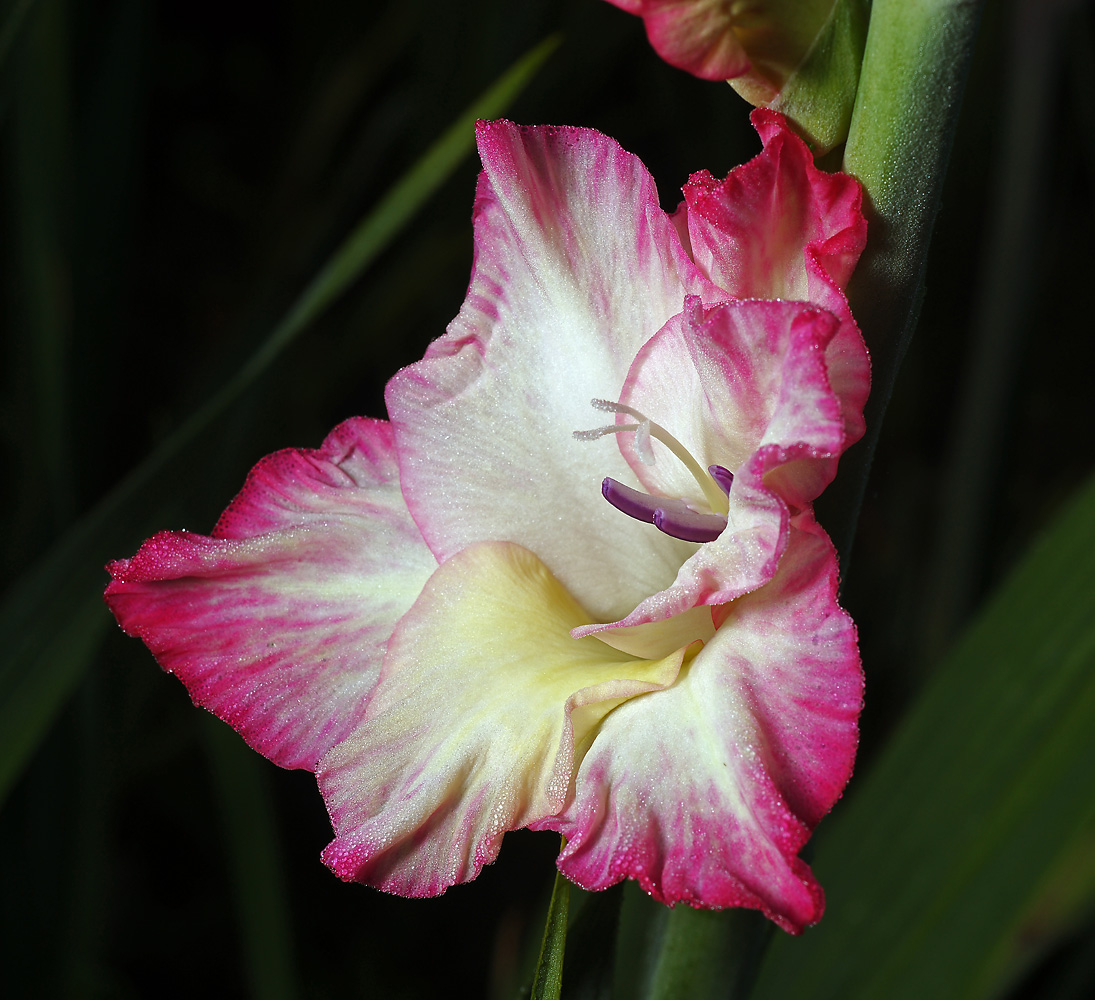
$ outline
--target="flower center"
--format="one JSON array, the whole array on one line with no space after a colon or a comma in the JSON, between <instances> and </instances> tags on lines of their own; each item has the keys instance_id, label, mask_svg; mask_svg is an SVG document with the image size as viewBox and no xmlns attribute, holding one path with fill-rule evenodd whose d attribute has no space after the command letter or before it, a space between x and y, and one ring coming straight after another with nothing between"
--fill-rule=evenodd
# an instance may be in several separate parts
<instances>
[{"instance_id":1,"label":"flower center","mask_svg":"<svg viewBox=\"0 0 1095 1000\"><path fill-rule=\"evenodd\" d=\"M610 434L634 431L636 452L643 464L652 465L656 462L649 439L654 438L666 446L685 466L699 485L710 509L697 509L681 498L656 497L632 488L607 477L602 484L602 494L611 504L624 513L636 519L653 523L660 530L674 537L697 542L713 541L726 527L729 507L728 499L734 475L722 466L713 465L705 472L688 450L666 430L639 411L624 404L602 399L593 399L590 404L599 411L627 414L635 419L635 423L613 424L574 433L575 438L582 441L591 441Z\"/></svg>"}]
</instances>

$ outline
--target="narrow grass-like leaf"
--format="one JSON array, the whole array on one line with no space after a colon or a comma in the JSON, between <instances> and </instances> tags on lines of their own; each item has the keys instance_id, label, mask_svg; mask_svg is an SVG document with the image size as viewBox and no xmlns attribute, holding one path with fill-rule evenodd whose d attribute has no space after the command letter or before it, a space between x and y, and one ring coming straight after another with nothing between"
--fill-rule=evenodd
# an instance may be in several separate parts
<instances>
[{"instance_id":1,"label":"narrow grass-like leaf","mask_svg":"<svg viewBox=\"0 0 1095 1000\"><path fill-rule=\"evenodd\" d=\"M0 803L80 676L88 660L59 660L42 655L46 642L61 642L70 651L92 646L84 629L101 627L87 609L100 605L101 565L146 531L146 512L178 488L180 460L228 407L263 373L291 341L361 275L473 148L475 119L500 115L559 44L554 35L526 54L468 108L408 174L391 189L351 233L250 360L228 382L93 509L76 522L32 569L11 587L0 607L0 632L6 644L0 664L0 703L6 703L15 687L31 721L18 727L18 739L0 727Z\"/></svg>"},{"instance_id":2,"label":"narrow grass-like leaf","mask_svg":"<svg viewBox=\"0 0 1095 1000\"><path fill-rule=\"evenodd\" d=\"M1095 542L1095 483L1092 479L1006 581L939 668L878 761L822 828L814 867L829 896L825 919L800 939L780 938L766 960L757 995L763 998L988 998L998 993L1051 934L1095 905L1095 878L1090 865L1072 866L1062 894L1062 871L1095 842Z\"/></svg>"},{"instance_id":3,"label":"narrow grass-like leaf","mask_svg":"<svg viewBox=\"0 0 1095 1000\"><path fill-rule=\"evenodd\" d=\"M38 641L33 651L33 664L23 676L6 685L0 698L0 796L7 791L51 724L58 708L76 686L87 664L96 653L109 625L109 617L103 613L102 599L97 593L66 609L66 619L47 626L37 637Z\"/></svg>"},{"instance_id":4,"label":"narrow grass-like leaf","mask_svg":"<svg viewBox=\"0 0 1095 1000\"><path fill-rule=\"evenodd\" d=\"M210 715L203 715L202 732L218 798L243 947L244 972L253 1000L292 1000L298 993L288 905L273 808L265 782L265 765L228 727Z\"/></svg>"},{"instance_id":5,"label":"narrow grass-like leaf","mask_svg":"<svg viewBox=\"0 0 1095 1000\"><path fill-rule=\"evenodd\" d=\"M557 873L545 925L545 930L531 992L531 1000L560 1000L569 908L570 883L561 873Z\"/></svg>"},{"instance_id":6,"label":"narrow grass-like leaf","mask_svg":"<svg viewBox=\"0 0 1095 1000\"><path fill-rule=\"evenodd\" d=\"M476 119L495 117L502 112L524 87L559 43L558 36L551 36L524 56L455 122L404 177L392 187L371 212L359 223L306 288L260 349L249 360L231 382L207 404L218 412L254 380L310 322L359 277L471 151Z\"/></svg>"}]
</instances>

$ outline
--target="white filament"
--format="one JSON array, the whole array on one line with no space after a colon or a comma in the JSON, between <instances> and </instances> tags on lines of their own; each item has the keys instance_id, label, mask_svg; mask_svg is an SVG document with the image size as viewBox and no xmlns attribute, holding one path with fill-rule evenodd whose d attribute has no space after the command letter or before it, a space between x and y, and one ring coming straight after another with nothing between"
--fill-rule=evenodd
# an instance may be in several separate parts
<instances>
[{"instance_id":1,"label":"white filament","mask_svg":"<svg viewBox=\"0 0 1095 1000\"><path fill-rule=\"evenodd\" d=\"M660 441L684 464L700 487L712 511L721 514L728 514L729 508L728 498L718 485L683 445L667 431L644 414L625 404L597 398L590 401L594 409L607 412L624 413L635 418L638 423L610 425L587 431L574 431L574 438L587 442L606 435L635 431L635 448L643 464L652 465L655 459L650 442L651 437Z\"/></svg>"}]
</instances>

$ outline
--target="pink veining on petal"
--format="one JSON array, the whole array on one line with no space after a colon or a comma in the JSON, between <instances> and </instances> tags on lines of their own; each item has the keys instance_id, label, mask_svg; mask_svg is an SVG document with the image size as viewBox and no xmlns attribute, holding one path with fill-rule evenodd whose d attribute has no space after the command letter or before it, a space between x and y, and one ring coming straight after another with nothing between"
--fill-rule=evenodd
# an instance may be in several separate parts
<instances>
[{"instance_id":1,"label":"pink veining on petal","mask_svg":"<svg viewBox=\"0 0 1095 1000\"><path fill-rule=\"evenodd\" d=\"M866 352L843 293L865 236L857 184L819 171L779 114L756 112L764 152L722 181L696 173L676 214L666 216L646 168L612 140L591 130L479 122L477 136L483 162L474 211L475 261L466 301L444 336L388 384L390 423L352 419L334 430L319 450L285 450L260 461L209 537L162 531L129 559L111 563L107 602L126 631L141 638L193 696L279 765L315 769L336 833L323 858L338 875L406 895L434 895L473 876L496 855L504 831L522 826L560 831L568 838L558 866L571 879L594 890L631 877L665 903L756 907L792 933L820 918L824 895L797 852L841 793L852 768L862 687L854 625L836 602L836 554L809 509L858 435L870 376ZM572 434L590 427L590 399L623 401L668 428L717 479L721 492L705 493L674 458L643 465L628 433L598 443ZM618 0L671 49L685 9L726 8L720 0ZM692 538L668 537L635 515ZM637 479L649 496L619 484Z\"/></svg>"},{"instance_id":2,"label":"pink veining on petal","mask_svg":"<svg viewBox=\"0 0 1095 1000\"><path fill-rule=\"evenodd\" d=\"M684 656L679 648L658 664L639 661L592 639L582 644L569 638L569 628L585 617L539 559L523 547L500 542L469 546L438 568L393 634L379 680L358 731L324 758L317 774L336 834L323 859L341 877L405 895L431 896L472 878L497 854L504 833L558 812L565 802L573 772L575 744L591 724L580 718L599 702L608 704L671 683Z\"/></svg>"},{"instance_id":3,"label":"pink veining on petal","mask_svg":"<svg viewBox=\"0 0 1095 1000\"><path fill-rule=\"evenodd\" d=\"M793 507L800 507L814 499L833 477L836 459L845 447L840 404L828 380L827 349L839 326L832 314L800 302L766 301L731 302L707 309L692 298L681 315L664 327L636 355L622 393L622 401L662 423L672 421L673 432L704 468L715 463L748 474L756 486L771 488ZM684 466L667 454L648 466L635 451L633 434L620 434L618 443L633 472L650 492L671 496L694 496L697 486ZM816 468L800 462L776 483L771 476L786 455L816 459Z\"/></svg>"},{"instance_id":4,"label":"pink veining on petal","mask_svg":"<svg viewBox=\"0 0 1095 1000\"><path fill-rule=\"evenodd\" d=\"M209 537L183 532L162 532L145 542L135 557L112 562L106 600L124 630L143 639L165 669L182 679L193 699L235 727L254 748L282 766L310 769L359 722L392 629L436 565L401 501L390 426L383 422L357 418L337 427L318 450L286 450L263 458Z\"/></svg>"},{"instance_id":5,"label":"pink veining on petal","mask_svg":"<svg viewBox=\"0 0 1095 1000\"><path fill-rule=\"evenodd\" d=\"M827 349L828 377L842 404L848 446L863 435L862 409L871 383L867 351L843 293L866 241L866 226L860 185L848 175L821 171L816 166L806 144L791 130L782 114L757 108L750 117L764 144L762 152L720 181L704 170L691 176L684 190L692 256L714 282L738 298L785 298L809 301L838 316L841 326Z\"/></svg>"},{"instance_id":6,"label":"pink veining on petal","mask_svg":"<svg viewBox=\"0 0 1095 1000\"><path fill-rule=\"evenodd\" d=\"M715 635L669 689L625 703L606 718L575 779L575 796L561 816L538 824L568 838L558 863L562 873L587 889L602 889L624 878L633 878L658 900L704 906L755 906L792 934L821 918L824 897L808 867L796 856L816 824L840 796L851 772L863 686L854 625L836 601L837 569L832 545L807 514L799 515L777 575L766 587L727 605L722 611Z\"/></svg>"},{"instance_id":7,"label":"pink veining on petal","mask_svg":"<svg viewBox=\"0 0 1095 1000\"><path fill-rule=\"evenodd\" d=\"M622 479L628 470L618 453L573 440L573 432L589 426L591 398L617 398L636 351L679 309L688 293L711 303L725 297L689 259L658 200L656 186L639 160L599 133L579 128L522 128L507 122L483 122L476 131L484 165L474 216L476 259L469 294L459 314L423 360L394 375L385 396L397 438L402 486L407 505L439 561L478 541L505 537L537 552L593 615L614 618L633 607L637 600L669 583L687 550L666 536L652 543L642 527L608 508L598 493L605 476Z\"/></svg>"},{"instance_id":8,"label":"pink veining on petal","mask_svg":"<svg viewBox=\"0 0 1095 1000\"><path fill-rule=\"evenodd\" d=\"M835 317L804 302L736 301L705 309L693 298L681 315L670 321L638 353L624 387L622 401L669 428L703 468L715 464L736 470L726 529L683 561L671 585L644 598L621 620L576 630L578 636L665 619L701 604L724 604L768 582L784 552L790 515L813 500L831 480L845 443L841 407L827 379L826 350L838 326ZM618 434L619 447L642 486L653 496L682 497L696 505L704 503L697 484L681 463L655 442L656 463L647 466L635 451L632 433Z\"/></svg>"}]
</instances>

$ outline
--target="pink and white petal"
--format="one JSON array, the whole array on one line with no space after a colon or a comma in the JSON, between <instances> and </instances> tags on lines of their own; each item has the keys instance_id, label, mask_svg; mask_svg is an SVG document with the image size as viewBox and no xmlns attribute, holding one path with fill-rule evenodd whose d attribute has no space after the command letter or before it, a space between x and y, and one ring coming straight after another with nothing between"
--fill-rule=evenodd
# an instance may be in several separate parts
<instances>
[{"instance_id":1,"label":"pink and white petal","mask_svg":"<svg viewBox=\"0 0 1095 1000\"><path fill-rule=\"evenodd\" d=\"M871 362L863 337L853 317L843 290L830 279L813 251L807 250L807 265L809 292L808 301L823 308L838 318L840 327L826 349L826 365L830 384L840 402L845 426L845 449L862 438L866 427L863 412L871 387Z\"/></svg>"},{"instance_id":2,"label":"pink and white petal","mask_svg":"<svg viewBox=\"0 0 1095 1000\"><path fill-rule=\"evenodd\" d=\"M591 613L611 617L626 612L640 596L667 585L686 553L674 540L651 541L641 526L613 511L599 495L602 478L627 474L620 455L573 440L572 433L604 421L590 406L591 398L617 398L635 352L683 303L685 294L695 293L713 302L723 295L701 275L681 246L674 227L660 207L654 183L639 160L596 131L573 128L522 128L505 121L478 124L479 149L484 163L474 214L476 257L471 286L460 313L422 361L403 370L388 383L387 402L398 440L404 496L429 545L441 562L474 541L509 539L536 551Z\"/></svg>"},{"instance_id":3,"label":"pink and white petal","mask_svg":"<svg viewBox=\"0 0 1095 1000\"><path fill-rule=\"evenodd\" d=\"M845 288L866 241L866 222L862 210L862 192L858 182L847 174L823 172L816 167L806 144L792 131L781 113L758 107L750 117L763 142L763 150L749 162L734 168L722 182L705 170L691 176L684 188L694 258L714 282L738 298L773 298L808 299L805 251L812 249L825 274L839 288Z\"/></svg>"},{"instance_id":4,"label":"pink and white petal","mask_svg":"<svg viewBox=\"0 0 1095 1000\"><path fill-rule=\"evenodd\" d=\"M667 428L705 468L717 463L757 486L773 489L788 503L797 508L814 499L835 474L835 459L844 448L844 430L839 402L829 384L825 352L838 326L833 315L800 302L766 301L729 302L704 311L698 300L690 299L683 314L666 324L638 353L626 380L621 400ZM661 443L652 442L656 462L644 465L635 447L635 434L618 434L619 447L639 481L652 493L703 503L703 494L692 475Z\"/></svg>"},{"instance_id":5,"label":"pink and white petal","mask_svg":"<svg viewBox=\"0 0 1095 1000\"><path fill-rule=\"evenodd\" d=\"M322 760L317 776L335 828L335 840L325 849L324 860L341 877L407 896L432 896L473 877L496 856L503 834L559 811L570 790L577 746L621 700L670 684L680 670L684 649L658 661L636 659L593 639L574 640L569 631L589 618L534 553L511 543L480 543L457 553L436 571L392 637L381 678L357 732Z\"/></svg>"},{"instance_id":6,"label":"pink and white petal","mask_svg":"<svg viewBox=\"0 0 1095 1000\"><path fill-rule=\"evenodd\" d=\"M334 427L318 449L284 449L264 457L251 469L241 490L224 511L212 533L213 538L247 539L275 530L325 522L333 513L361 517L365 508L403 530L409 525L405 505L399 502L398 468L393 428L385 421L355 416Z\"/></svg>"},{"instance_id":7,"label":"pink and white petal","mask_svg":"<svg viewBox=\"0 0 1095 1000\"><path fill-rule=\"evenodd\" d=\"M562 815L537 824L558 831L568 840L558 863L564 875L587 889L601 889L629 877L660 901L707 907L742 906L758 908L792 934L821 918L824 897L810 870L797 856L815 825L839 797L852 771L863 685L854 625L836 602L836 557L824 533L795 529L776 577L765 587L727 606L714 638L681 671L673 686L626 702L604 719L578 771L574 797Z\"/></svg>"},{"instance_id":8,"label":"pink and white petal","mask_svg":"<svg viewBox=\"0 0 1095 1000\"><path fill-rule=\"evenodd\" d=\"M835 314L842 323L827 352L830 380L842 402L849 445L863 435L862 406L869 388L870 372L867 351L842 294L866 242L866 222L862 210L862 190L849 175L818 170L805 143L789 127L781 114L767 109L755 109L751 118L765 145L761 153L720 181L705 171L693 175L683 189L693 257L713 281L738 298L783 298L809 301Z\"/></svg>"},{"instance_id":9,"label":"pink and white petal","mask_svg":"<svg viewBox=\"0 0 1095 1000\"><path fill-rule=\"evenodd\" d=\"M738 17L733 10L739 5L731 0L643 0L641 13L651 45L665 61L702 79L716 81L727 80L742 75L750 69L750 61L734 29Z\"/></svg>"},{"instance_id":10,"label":"pink and white petal","mask_svg":"<svg viewBox=\"0 0 1095 1000\"><path fill-rule=\"evenodd\" d=\"M356 728L376 679L390 633L437 565L402 502L390 426L383 422L356 418L337 427L318 450L286 450L259 461L211 537L182 532L162 532L144 543L134 558L112 562L106 600L125 632L143 639L165 670L180 677L194 700L237 729L250 745L281 766L313 770L321 757Z\"/></svg>"},{"instance_id":11,"label":"pink and white petal","mask_svg":"<svg viewBox=\"0 0 1095 1000\"><path fill-rule=\"evenodd\" d=\"M734 483L729 499L728 527L714 540L694 547L694 552L680 567L672 583L662 590L646 596L627 614L617 621L580 627L574 630L574 636L597 635L610 644L616 643L615 630L624 630L624 637L639 626L657 625L646 640L650 648L660 648L657 639L662 635L678 635L670 620L700 606L718 606L755 590L771 580L785 551L790 527L790 514L785 502L767 488L760 488L743 479ZM697 631L694 638L705 637Z\"/></svg>"},{"instance_id":12,"label":"pink and white petal","mask_svg":"<svg viewBox=\"0 0 1095 1000\"><path fill-rule=\"evenodd\" d=\"M669 322L638 353L624 388L623 401L671 431L704 468L717 464L734 471L727 526L718 538L695 548L668 586L644 598L619 621L578 630L575 635L602 634L604 641L612 641L610 630L661 622L698 605L721 605L765 584L773 575L786 543L790 512L809 503L832 479L843 444L843 425L839 404L826 379L825 351L837 323L833 316L804 303L755 301L725 303L706 311L693 299L682 314ZM637 454L632 433L618 434L619 447L639 481L651 494L684 498L702 508L703 496L691 474L660 442L652 442L655 464L646 466Z\"/></svg>"}]
</instances>

